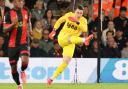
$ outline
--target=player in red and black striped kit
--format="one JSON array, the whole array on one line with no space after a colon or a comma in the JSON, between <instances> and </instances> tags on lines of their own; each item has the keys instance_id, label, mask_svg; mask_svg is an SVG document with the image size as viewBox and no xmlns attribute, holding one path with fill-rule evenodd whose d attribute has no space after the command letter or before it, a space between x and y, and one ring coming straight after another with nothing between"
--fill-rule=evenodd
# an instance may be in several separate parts
<instances>
[{"instance_id":1,"label":"player in red and black striped kit","mask_svg":"<svg viewBox=\"0 0 128 89\"><path fill-rule=\"evenodd\" d=\"M10 66L11 64L11 70L12 76L14 80L18 86L18 89L23 89L21 82L20 84L19 74L17 70L17 63L19 59L20 56L21 58L22 63L21 70L21 78L23 83L26 83L26 76L25 71L28 65L29 59L28 41L28 29L29 25L28 27L29 21L29 14L28 10L23 7L24 5L24 1L22 0L12 0L13 5L14 3L14 8L12 9L7 13L6 12L4 26L4 31L5 33L9 33L8 51Z\"/></svg>"}]
</instances>

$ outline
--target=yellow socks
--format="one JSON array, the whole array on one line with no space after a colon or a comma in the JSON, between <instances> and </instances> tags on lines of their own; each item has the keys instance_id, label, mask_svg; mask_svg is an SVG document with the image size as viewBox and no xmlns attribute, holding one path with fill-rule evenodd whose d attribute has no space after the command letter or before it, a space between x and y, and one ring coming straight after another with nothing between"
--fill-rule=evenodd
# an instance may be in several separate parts
<instances>
[{"instance_id":1,"label":"yellow socks","mask_svg":"<svg viewBox=\"0 0 128 89\"><path fill-rule=\"evenodd\" d=\"M58 66L58 67L51 78L51 79L55 79L56 78L64 71L68 64L64 62L62 64Z\"/></svg>"}]
</instances>

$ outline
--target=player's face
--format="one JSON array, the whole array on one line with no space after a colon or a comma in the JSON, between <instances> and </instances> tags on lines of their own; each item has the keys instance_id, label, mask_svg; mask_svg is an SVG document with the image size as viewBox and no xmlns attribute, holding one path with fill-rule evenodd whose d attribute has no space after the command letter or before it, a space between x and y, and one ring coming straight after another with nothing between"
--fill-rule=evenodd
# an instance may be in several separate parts
<instances>
[{"instance_id":1,"label":"player's face","mask_svg":"<svg viewBox=\"0 0 128 89\"><path fill-rule=\"evenodd\" d=\"M79 18L83 15L83 10L77 9L76 8L75 15L78 19Z\"/></svg>"},{"instance_id":2,"label":"player's face","mask_svg":"<svg viewBox=\"0 0 128 89\"><path fill-rule=\"evenodd\" d=\"M22 0L15 0L13 1L14 7L18 8L22 8L24 4L24 1Z\"/></svg>"},{"instance_id":3,"label":"player's face","mask_svg":"<svg viewBox=\"0 0 128 89\"><path fill-rule=\"evenodd\" d=\"M23 8L25 4L25 1L23 0L21 0L20 3L21 8Z\"/></svg>"}]
</instances>

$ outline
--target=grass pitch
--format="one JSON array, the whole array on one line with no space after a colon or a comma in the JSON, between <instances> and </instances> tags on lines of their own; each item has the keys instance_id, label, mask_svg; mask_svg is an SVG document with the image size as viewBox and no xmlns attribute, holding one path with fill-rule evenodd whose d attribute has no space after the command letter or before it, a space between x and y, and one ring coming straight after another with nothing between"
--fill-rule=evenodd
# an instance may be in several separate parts
<instances>
[{"instance_id":1,"label":"grass pitch","mask_svg":"<svg viewBox=\"0 0 128 89\"><path fill-rule=\"evenodd\" d=\"M46 84L25 84L23 85L24 89L128 89L128 83L102 83L98 84L54 84L49 87L46 86ZM14 84L0 84L0 89L17 89L17 86Z\"/></svg>"}]
</instances>

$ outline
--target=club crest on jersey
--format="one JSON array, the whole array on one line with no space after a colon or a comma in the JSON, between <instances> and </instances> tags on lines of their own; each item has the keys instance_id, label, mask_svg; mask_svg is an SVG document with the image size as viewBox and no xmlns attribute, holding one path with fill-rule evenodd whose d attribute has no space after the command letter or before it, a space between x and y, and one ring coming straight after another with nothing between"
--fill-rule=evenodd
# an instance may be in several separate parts
<instances>
[{"instance_id":1,"label":"club crest on jersey","mask_svg":"<svg viewBox=\"0 0 128 89\"><path fill-rule=\"evenodd\" d=\"M18 25L20 26L18 27L22 27L23 26L23 22L21 20Z\"/></svg>"},{"instance_id":2,"label":"club crest on jersey","mask_svg":"<svg viewBox=\"0 0 128 89\"><path fill-rule=\"evenodd\" d=\"M28 19L28 17L25 13L25 19Z\"/></svg>"}]
</instances>

